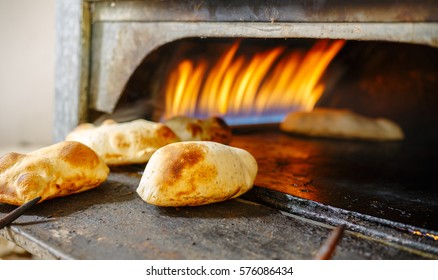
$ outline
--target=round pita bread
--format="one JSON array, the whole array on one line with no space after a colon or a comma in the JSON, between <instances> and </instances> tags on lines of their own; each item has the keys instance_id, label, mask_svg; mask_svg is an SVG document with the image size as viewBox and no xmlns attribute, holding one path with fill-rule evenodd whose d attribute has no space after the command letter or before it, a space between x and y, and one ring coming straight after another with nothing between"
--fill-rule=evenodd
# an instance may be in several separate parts
<instances>
[{"instance_id":1,"label":"round pita bread","mask_svg":"<svg viewBox=\"0 0 438 280\"><path fill-rule=\"evenodd\" d=\"M102 125L98 126L88 123L80 125L67 136L66 140L80 142L88 146L97 152L105 161L109 165L141 164L147 162L153 153L161 147L174 142L180 141L179 137L168 127L163 124L140 119L134 121L123 123L118 123L112 120L106 120Z\"/></svg>"},{"instance_id":2,"label":"round pita bread","mask_svg":"<svg viewBox=\"0 0 438 280\"><path fill-rule=\"evenodd\" d=\"M374 119L359 115L348 110L344 110L324 108L317 108L310 112L294 112L287 115L280 125L282 131L309 136L333 138L358 139L376 141L383 141L402 140L404 136L402 129L396 124L388 119L380 118Z\"/></svg>"},{"instance_id":3,"label":"round pita bread","mask_svg":"<svg viewBox=\"0 0 438 280\"><path fill-rule=\"evenodd\" d=\"M66 141L37 150L28 154L10 153L0 157L0 202L16 205L21 205L39 196L43 197L40 202L51 198L68 195L85 191L98 186L105 181L109 173L109 169L101 157L100 157L91 149L85 145L77 142L70 142Z\"/></svg>"},{"instance_id":4,"label":"round pita bread","mask_svg":"<svg viewBox=\"0 0 438 280\"><path fill-rule=\"evenodd\" d=\"M148 203L160 206L195 206L222 201L240 196L252 188L258 169L255 158L248 152L244 150L209 141L190 141L171 144L157 150L151 158L146 167L137 191L141 198Z\"/></svg>"}]
</instances>

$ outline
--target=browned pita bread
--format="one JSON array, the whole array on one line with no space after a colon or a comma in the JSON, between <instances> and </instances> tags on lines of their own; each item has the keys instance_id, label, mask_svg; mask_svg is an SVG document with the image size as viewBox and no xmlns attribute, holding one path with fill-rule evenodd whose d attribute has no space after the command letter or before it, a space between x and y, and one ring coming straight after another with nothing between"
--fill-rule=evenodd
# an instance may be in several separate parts
<instances>
[{"instance_id":1,"label":"browned pita bread","mask_svg":"<svg viewBox=\"0 0 438 280\"><path fill-rule=\"evenodd\" d=\"M286 132L296 133L309 136L337 138L356 139L379 141L402 140L404 136L402 129L396 124L388 119L380 118L375 119L359 115L348 110L344 110L323 108L317 108L310 112L296 112L288 114L280 125L280 129Z\"/></svg>"},{"instance_id":2,"label":"browned pita bread","mask_svg":"<svg viewBox=\"0 0 438 280\"><path fill-rule=\"evenodd\" d=\"M170 128L175 132L182 141L212 141L227 144L231 141L232 134L231 129L221 118L215 117L211 117L203 120L199 119L182 116L177 116L165 121L164 124Z\"/></svg>"},{"instance_id":3,"label":"browned pita bread","mask_svg":"<svg viewBox=\"0 0 438 280\"><path fill-rule=\"evenodd\" d=\"M157 150L151 158L147 165L139 185L137 192L145 202L159 206L194 206L217 202L238 197L252 188L258 169L256 161L250 153L244 150L209 141L189 141L171 144Z\"/></svg>"},{"instance_id":4,"label":"browned pita bread","mask_svg":"<svg viewBox=\"0 0 438 280\"><path fill-rule=\"evenodd\" d=\"M133 121L124 123L120 123L110 120L105 121L102 125L98 126L89 123L80 125L67 136L66 140L81 142L96 151L105 161L109 165L139 164L147 162L152 154L159 148L166 145L180 140L172 130L163 124L140 119Z\"/></svg>"},{"instance_id":5,"label":"browned pita bread","mask_svg":"<svg viewBox=\"0 0 438 280\"><path fill-rule=\"evenodd\" d=\"M28 154L10 153L0 157L0 202L16 205L21 205L36 197L41 196L41 201L52 198L82 192L95 187L105 181L109 173L109 169L102 159L90 148L78 142L63 142L37 150Z\"/></svg>"}]
</instances>

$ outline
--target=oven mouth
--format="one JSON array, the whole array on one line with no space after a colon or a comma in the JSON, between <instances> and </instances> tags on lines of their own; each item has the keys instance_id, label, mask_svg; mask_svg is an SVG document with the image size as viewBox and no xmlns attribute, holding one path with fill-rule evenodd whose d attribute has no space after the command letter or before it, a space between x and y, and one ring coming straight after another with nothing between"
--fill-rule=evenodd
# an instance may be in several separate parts
<instances>
[{"instance_id":1,"label":"oven mouth","mask_svg":"<svg viewBox=\"0 0 438 280\"><path fill-rule=\"evenodd\" d=\"M230 126L273 123L279 123L288 113L296 111L311 111L325 90L326 84L321 80L324 73L332 60L345 44L345 40L316 40L312 46L304 44L286 44L282 42L276 44L250 40L235 40L232 44L225 42L218 49L218 44L202 44L208 49L191 48L186 52L179 54L181 59L177 58L175 63L171 63L171 70L164 83L165 109L162 120L181 115L198 118L205 118L213 115L222 117Z\"/></svg>"},{"instance_id":2,"label":"oven mouth","mask_svg":"<svg viewBox=\"0 0 438 280\"><path fill-rule=\"evenodd\" d=\"M310 106L302 106L292 103L284 111L272 109L272 118L254 114L249 117L237 114L236 118L228 118L220 109L202 111L198 114L182 110L178 113L188 116L203 118L213 115L226 118L228 124L234 126L258 124L278 124L289 111L310 111L314 108L323 107L342 109L348 109L362 115L375 118L388 118L401 126L407 139L430 141L438 140L438 116L434 107L438 102L438 97L435 93L438 82L438 76L435 66L438 62L438 48L423 45L377 41L352 41L317 39L301 39L218 38L184 38L163 45L148 54L130 76L112 112L104 113L90 108L90 121L98 123L109 117L122 121L143 118L155 121L161 121L174 115L166 113L166 92L171 74L183 63L191 60L197 62L201 59L211 60L214 67L218 60L223 60L223 54L239 41L239 47L236 54L236 60L243 55L247 59L246 64L251 64L250 59L258 54L279 48L286 49L267 72L274 72L275 65L285 56L296 51L306 54L319 43L325 41L327 46L336 42L344 42L318 78L315 84L324 86L323 91ZM207 83L209 78L208 73L203 77L202 84ZM187 80L194 80L194 71L188 75ZM261 80L258 90L262 88L267 77ZM257 92L249 99L259 97ZM287 91L281 95L291 95ZM175 96L170 96L169 100L175 99ZM198 91L202 91L201 84ZM224 104L225 108L231 104ZM229 73L227 68L224 72Z\"/></svg>"},{"instance_id":3,"label":"oven mouth","mask_svg":"<svg viewBox=\"0 0 438 280\"><path fill-rule=\"evenodd\" d=\"M347 41L328 65L320 79L326 86L315 107L346 108L367 117L383 117L393 120L401 126L406 137L402 142L373 142L305 137L281 132L277 126L285 114L272 121L266 119L257 123L239 121L232 123L233 139L230 145L248 150L254 155L259 165L259 171L254 185L258 188L247 196L254 198L260 189L287 194L294 198L304 199L353 213L358 213L394 222L394 227L399 227L398 223L427 230L432 237L438 235L438 227L435 221L438 216L438 192L431 183L435 178L434 163L438 157L435 146L438 135L438 114L435 109L438 102L438 97L435 93L438 83L438 75L435 68L438 63L438 48L421 45L376 41ZM165 117L166 87L170 74L182 61L206 56L216 60L235 44L237 38L185 38L168 43L149 53L130 77L112 114L93 111L89 114L94 122L98 123L107 118L124 121L142 118L161 122ZM240 38L240 53L250 56L260 50L274 49L280 46L289 49L311 49L320 39L270 39ZM290 201L282 204L284 209L291 210ZM269 203L269 196L256 199ZM209 114L191 116L205 118Z\"/></svg>"}]
</instances>

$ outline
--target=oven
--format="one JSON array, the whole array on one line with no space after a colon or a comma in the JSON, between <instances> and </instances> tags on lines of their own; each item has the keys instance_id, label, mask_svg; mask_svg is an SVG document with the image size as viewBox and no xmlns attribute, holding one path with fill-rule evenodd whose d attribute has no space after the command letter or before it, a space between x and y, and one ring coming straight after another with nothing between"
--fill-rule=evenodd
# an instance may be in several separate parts
<instances>
[{"instance_id":1,"label":"oven","mask_svg":"<svg viewBox=\"0 0 438 280\"><path fill-rule=\"evenodd\" d=\"M254 188L236 201L183 209L163 209L144 205L133 192L145 166L112 168L109 179L101 190L79 195L85 199L56 212L57 203L38 210L38 217L59 215L63 220L45 227L68 241L68 250L60 250L62 241L55 240L56 245L37 245L42 255L60 258L88 258L72 243L91 244L93 258L311 258L333 226L345 225L347 233L339 248L337 258L438 258L438 192L435 187L438 131L438 70L438 5L433 1L209 1L78 1L58 1L55 140L60 141L77 125L84 122L100 123L109 118L122 122L140 118L157 121L178 115L197 117L220 116L233 128L233 139L229 145L246 149L254 155L259 166ZM385 117L399 124L406 137L401 141L367 141L306 137L285 133L279 129L279 124L289 111L310 111L318 107L345 108L368 117ZM297 96L287 98L288 87L299 88ZM131 239L139 243L140 249L132 242L121 237L128 232ZM174 238L171 251L164 240L170 237ZM62 198L72 203L74 198Z\"/></svg>"}]
</instances>

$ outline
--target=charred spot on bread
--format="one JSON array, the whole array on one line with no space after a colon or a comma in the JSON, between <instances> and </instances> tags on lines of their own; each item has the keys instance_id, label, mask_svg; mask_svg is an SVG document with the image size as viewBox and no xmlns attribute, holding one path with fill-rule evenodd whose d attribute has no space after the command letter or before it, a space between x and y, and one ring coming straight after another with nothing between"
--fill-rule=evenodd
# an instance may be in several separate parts
<instances>
[{"instance_id":1,"label":"charred spot on bread","mask_svg":"<svg viewBox=\"0 0 438 280\"><path fill-rule=\"evenodd\" d=\"M163 177L166 185L171 185L181 178L184 170L189 168L193 166L202 161L205 157L205 152L202 147L194 144L184 145L184 149L179 149L172 146L165 147L169 154L168 158L169 162L169 167Z\"/></svg>"},{"instance_id":2,"label":"charred spot on bread","mask_svg":"<svg viewBox=\"0 0 438 280\"><path fill-rule=\"evenodd\" d=\"M69 163L74 166L83 167L93 167L98 164L99 160L95 152L85 145L73 141L65 142L59 153L59 158L64 161Z\"/></svg>"},{"instance_id":3,"label":"charred spot on bread","mask_svg":"<svg viewBox=\"0 0 438 280\"><path fill-rule=\"evenodd\" d=\"M161 126L157 129L156 133L158 137L163 139L166 140L170 140L174 141L178 140L178 138L174 132L168 127L164 125L159 125Z\"/></svg>"},{"instance_id":4,"label":"charred spot on bread","mask_svg":"<svg viewBox=\"0 0 438 280\"><path fill-rule=\"evenodd\" d=\"M203 131L202 127L198 124L192 123L188 123L186 127L186 128L189 132L191 135L191 136L195 138L200 136L201 134L202 136Z\"/></svg>"},{"instance_id":5,"label":"charred spot on bread","mask_svg":"<svg viewBox=\"0 0 438 280\"><path fill-rule=\"evenodd\" d=\"M220 127L227 129L229 129L229 127L223 119L218 117L212 117L212 120L217 123Z\"/></svg>"}]
</instances>

